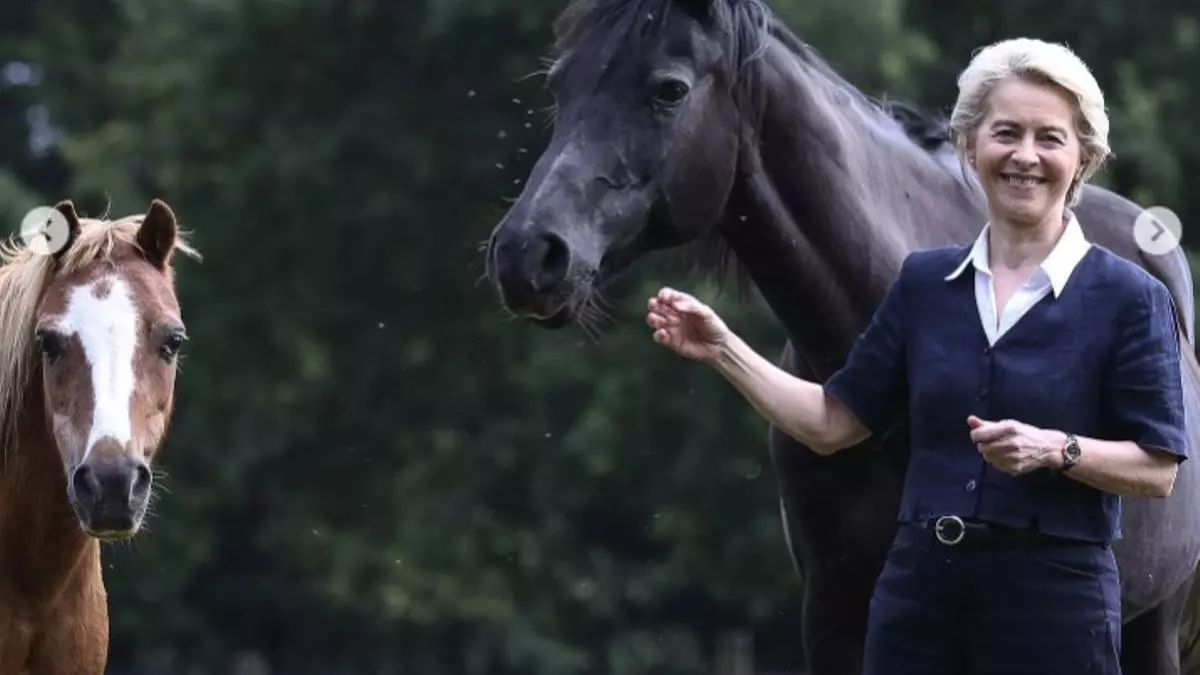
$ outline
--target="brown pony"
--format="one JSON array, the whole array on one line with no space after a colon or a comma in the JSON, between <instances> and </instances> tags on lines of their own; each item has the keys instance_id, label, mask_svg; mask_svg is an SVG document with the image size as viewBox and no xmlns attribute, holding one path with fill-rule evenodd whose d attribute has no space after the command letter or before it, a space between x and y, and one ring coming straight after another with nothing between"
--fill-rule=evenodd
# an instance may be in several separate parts
<instances>
[{"instance_id":1,"label":"brown pony","mask_svg":"<svg viewBox=\"0 0 1200 675\"><path fill-rule=\"evenodd\" d=\"M152 497L152 462L170 424L178 353L186 337L174 288L171 258L175 250L199 258L182 237L170 207L155 199L147 213L113 221L79 218L70 200L56 205L69 227L67 244L49 256L9 244L0 247L0 672L4 675L102 675L107 664L108 616L99 541L130 538L138 532Z\"/></svg>"}]
</instances>

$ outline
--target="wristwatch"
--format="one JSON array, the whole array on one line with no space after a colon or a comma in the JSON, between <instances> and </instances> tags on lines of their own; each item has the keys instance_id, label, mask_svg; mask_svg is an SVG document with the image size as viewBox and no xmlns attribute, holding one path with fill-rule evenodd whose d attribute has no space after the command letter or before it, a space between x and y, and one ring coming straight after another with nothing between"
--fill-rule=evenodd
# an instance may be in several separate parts
<instances>
[{"instance_id":1,"label":"wristwatch","mask_svg":"<svg viewBox=\"0 0 1200 675\"><path fill-rule=\"evenodd\" d=\"M1061 451L1063 462L1060 472L1065 472L1072 468L1079 462L1081 451L1077 438L1074 434L1067 434L1067 439Z\"/></svg>"}]
</instances>

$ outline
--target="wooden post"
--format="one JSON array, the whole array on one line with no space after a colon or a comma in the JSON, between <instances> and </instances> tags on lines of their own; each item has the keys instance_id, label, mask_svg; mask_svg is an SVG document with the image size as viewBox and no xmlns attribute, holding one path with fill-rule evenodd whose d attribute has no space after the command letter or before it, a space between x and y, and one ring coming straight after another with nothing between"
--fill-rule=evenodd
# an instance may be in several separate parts
<instances>
[{"instance_id":1,"label":"wooden post","mask_svg":"<svg viewBox=\"0 0 1200 675\"><path fill-rule=\"evenodd\" d=\"M725 629L717 637L715 660L715 669L712 675L755 675L753 637L750 631L743 629Z\"/></svg>"}]
</instances>

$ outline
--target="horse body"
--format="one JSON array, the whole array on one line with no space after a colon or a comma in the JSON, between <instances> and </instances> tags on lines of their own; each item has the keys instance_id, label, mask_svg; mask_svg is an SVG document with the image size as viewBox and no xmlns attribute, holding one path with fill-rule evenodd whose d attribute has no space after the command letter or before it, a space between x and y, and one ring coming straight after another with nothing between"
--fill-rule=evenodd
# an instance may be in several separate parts
<instances>
[{"instance_id":1,"label":"horse body","mask_svg":"<svg viewBox=\"0 0 1200 675\"><path fill-rule=\"evenodd\" d=\"M63 248L50 256L15 247L5 248L0 273L0 475L0 673L19 675L102 675L106 667L109 636L107 598L102 575L100 541L132 538L140 530L152 496L151 463L166 434L172 409L176 356L184 335L169 261L175 250L196 254L178 235L173 213L157 199L146 214L111 222L78 218L70 201L54 207L68 232Z\"/></svg>"},{"instance_id":2,"label":"horse body","mask_svg":"<svg viewBox=\"0 0 1200 675\"><path fill-rule=\"evenodd\" d=\"M951 150L945 126L901 106L879 106L849 85L755 0L577 0L559 20L559 56L547 79L558 103L553 136L518 199L494 231L487 252L488 273L507 308L547 328L558 328L584 314L600 286L648 252L697 241L719 254L730 251L788 332L781 365L799 376L822 382L841 365L911 250L973 241L987 220L986 201L978 185ZM778 479L784 533L804 586L803 641L811 675L853 675L860 672L869 598L894 534L908 450L905 424L831 457L820 457L775 429L769 431L770 456ZM1182 465L1169 499L1124 499L1123 540L1116 545L1124 605L1123 664L1125 673L1179 674L1179 627L1200 555L1200 468L1191 460ZM1190 341L1194 314L1190 270L1181 251L1157 257L1141 256L1130 233L1141 208L1110 191L1090 185L1074 210L1089 240L1143 266L1169 287L1179 311L1188 420L1200 412L1200 373ZM1189 447L1200 447L1200 427L1189 425Z\"/></svg>"},{"instance_id":3,"label":"horse body","mask_svg":"<svg viewBox=\"0 0 1200 675\"><path fill-rule=\"evenodd\" d=\"M80 673L89 675L104 673L108 644L108 617L105 588L102 581L100 543L81 530L65 498L65 483L61 462L41 420L46 418L39 391L28 397L17 443L22 452L11 455L0 478L0 672L28 675Z\"/></svg>"}]
</instances>

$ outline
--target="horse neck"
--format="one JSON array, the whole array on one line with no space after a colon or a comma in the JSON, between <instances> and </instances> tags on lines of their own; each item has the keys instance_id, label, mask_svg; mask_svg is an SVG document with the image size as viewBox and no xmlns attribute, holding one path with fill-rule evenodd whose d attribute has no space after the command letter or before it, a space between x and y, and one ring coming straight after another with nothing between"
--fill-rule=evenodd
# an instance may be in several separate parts
<instances>
[{"instance_id":1,"label":"horse neck","mask_svg":"<svg viewBox=\"0 0 1200 675\"><path fill-rule=\"evenodd\" d=\"M7 461L0 473L0 571L0 607L6 612L15 611L30 614L30 620L50 606L72 581L78 580L80 575L99 572L100 566L99 544L80 529L66 496L66 484L61 459L47 424L39 377L35 377L22 407L22 418L18 426L16 448L8 448Z\"/></svg>"},{"instance_id":2,"label":"horse neck","mask_svg":"<svg viewBox=\"0 0 1200 675\"><path fill-rule=\"evenodd\" d=\"M720 226L721 235L788 332L793 344L824 377L834 370L879 303L907 253L917 247L951 241L931 226L936 211L962 207L965 214L973 199L952 172L910 141L898 126L879 117L858 94L834 83L823 70L774 39L763 56L762 78L764 109L757 129L745 131L739 176ZM931 194L959 194L959 201L952 204L933 202ZM971 224L963 219L963 233Z\"/></svg>"}]
</instances>

